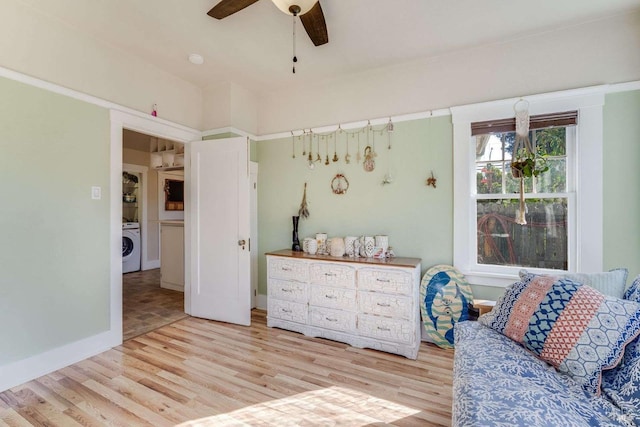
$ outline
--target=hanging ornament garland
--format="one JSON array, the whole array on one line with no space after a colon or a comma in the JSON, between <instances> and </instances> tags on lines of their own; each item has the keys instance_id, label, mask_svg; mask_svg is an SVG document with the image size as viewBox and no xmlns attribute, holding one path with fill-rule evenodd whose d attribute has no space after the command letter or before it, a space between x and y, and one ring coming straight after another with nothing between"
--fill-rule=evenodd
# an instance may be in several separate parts
<instances>
[{"instance_id":1,"label":"hanging ornament garland","mask_svg":"<svg viewBox=\"0 0 640 427\"><path fill-rule=\"evenodd\" d=\"M351 143L357 136L357 149L355 157L356 163L362 164L365 171L373 171L375 167L375 158L378 154L376 150L376 132L382 137L387 133L387 149L391 150L391 138L390 133L394 130L393 123L389 117L389 121L376 130L369 119L366 125L361 128L346 130L340 125L333 131L325 133L317 133L310 129L304 129L298 134L291 130L292 160L297 158L295 142L296 138L302 143L302 156L310 170L314 169L317 162L326 166L343 160L345 164L350 164L352 159ZM344 155L338 153L339 137L345 133L344 143L345 148ZM391 182L390 165L384 179L384 185ZM367 142L363 151L360 142L361 135L365 135ZM329 156L330 143L333 138L333 156ZM321 138L324 143L324 155L321 154ZM316 142L314 148L314 137Z\"/></svg>"}]
</instances>

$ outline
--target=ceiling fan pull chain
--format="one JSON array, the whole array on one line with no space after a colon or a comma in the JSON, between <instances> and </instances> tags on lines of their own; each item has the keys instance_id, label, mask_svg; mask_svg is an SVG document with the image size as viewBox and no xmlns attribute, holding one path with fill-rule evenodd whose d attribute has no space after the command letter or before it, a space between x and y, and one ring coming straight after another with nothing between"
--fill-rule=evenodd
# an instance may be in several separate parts
<instances>
[{"instance_id":1,"label":"ceiling fan pull chain","mask_svg":"<svg viewBox=\"0 0 640 427\"><path fill-rule=\"evenodd\" d=\"M294 74L296 73L295 64L297 62L296 49L296 16L298 15L294 13L293 16L293 66L292 70Z\"/></svg>"}]
</instances>

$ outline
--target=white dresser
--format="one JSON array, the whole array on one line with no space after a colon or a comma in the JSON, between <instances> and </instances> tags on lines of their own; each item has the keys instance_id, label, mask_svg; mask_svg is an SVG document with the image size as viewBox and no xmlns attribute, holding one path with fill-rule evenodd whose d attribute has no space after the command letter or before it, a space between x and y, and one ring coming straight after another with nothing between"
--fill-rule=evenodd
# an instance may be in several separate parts
<instances>
[{"instance_id":1,"label":"white dresser","mask_svg":"<svg viewBox=\"0 0 640 427\"><path fill-rule=\"evenodd\" d=\"M356 347L374 349L402 355L415 360L420 346L420 316L419 305L420 259L412 258L395 258L383 260L368 258L351 258L314 255L286 250L267 253L268 285L268 310L267 325L302 333L306 335L344 342Z\"/></svg>"}]
</instances>

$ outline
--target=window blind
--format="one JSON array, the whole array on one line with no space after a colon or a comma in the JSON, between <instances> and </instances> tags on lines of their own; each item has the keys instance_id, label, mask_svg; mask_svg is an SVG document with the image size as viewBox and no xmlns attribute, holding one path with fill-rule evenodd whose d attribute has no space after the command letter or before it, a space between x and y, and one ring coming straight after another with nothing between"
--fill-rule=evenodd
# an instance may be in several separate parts
<instances>
[{"instance_id":1,"label":"window blind","mask_svg":"<svg viewBox=\"0 0 640 427\"><path fill-rule=\"evenodd\" d=\"M575 111L571 111L556 113L537 115L530 117L530 129L539 129L553 127L577 125L578 111ZM515 118L509 118L507 119L491 120L487 121L471 123L471 130L472 136L485 134L507 132L515 132Z\"/></svg>"}]
</instances>

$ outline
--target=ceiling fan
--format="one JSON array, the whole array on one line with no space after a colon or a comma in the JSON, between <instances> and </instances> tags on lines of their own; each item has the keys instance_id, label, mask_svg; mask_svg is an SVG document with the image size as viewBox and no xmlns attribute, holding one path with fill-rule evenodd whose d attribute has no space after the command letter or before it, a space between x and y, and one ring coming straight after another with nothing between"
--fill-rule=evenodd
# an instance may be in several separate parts
<instances>
[{"instance_id":1,"label":"ceiling fan","mask_svg":"<svg viewBox=\"0 0 640 427\"><path fill-rule=\"evenodd\" d=\"M315 46L319 46L328 43L328 36L326 24L322 9L318 0L272 0L275 5L283 12L287 14L299 17L308 35ZM259 0L222 0L208 12L208 15L217 19L222 19L235 13L249 6Z\"/></svg>"}]
</instances>

